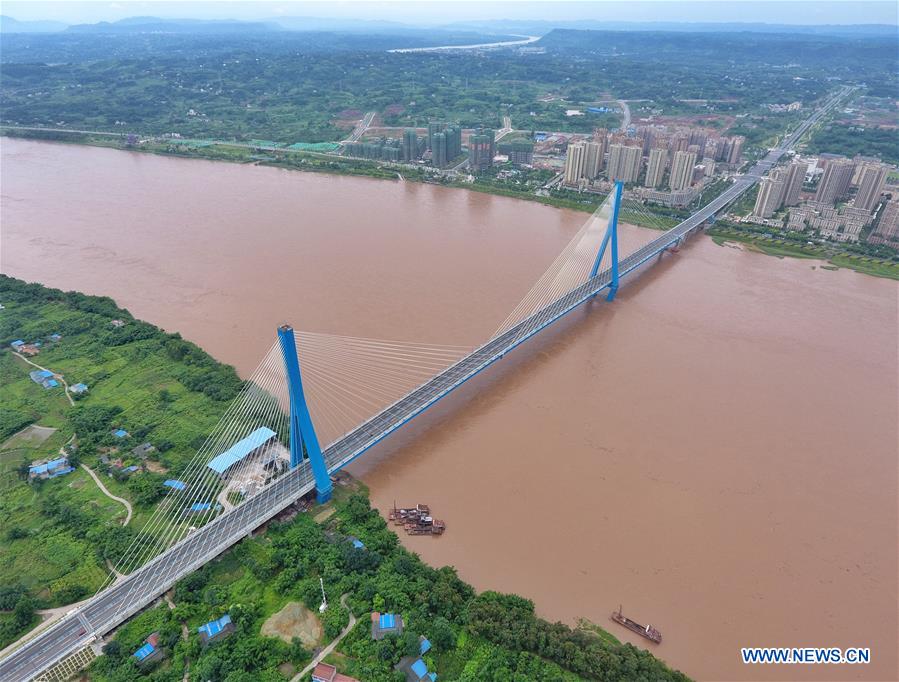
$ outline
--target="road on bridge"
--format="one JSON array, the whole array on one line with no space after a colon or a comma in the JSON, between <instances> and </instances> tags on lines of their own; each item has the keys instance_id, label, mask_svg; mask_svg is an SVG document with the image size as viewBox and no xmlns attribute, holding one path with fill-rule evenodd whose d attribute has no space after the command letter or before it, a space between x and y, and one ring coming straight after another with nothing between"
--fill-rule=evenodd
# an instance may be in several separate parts
<instances>
[{"instance_id":1,"label":"road on bridge","mask_svg":"<svg viewBox=\"0 0 899 682\"><path fill-rule=\"evenodd\" d=\"M76 652L138 612L185 575L206 563L314 488L314 478L307 460L237 507L188 535L165 552L98 594L90 601L24 644L0 662L0 681L18 682L32 678L64 658ZM607 269L489 341L377 415L327 447L323 453L330 473L335 472L461 385L503 357L506 353L611 285L611 272ZM620 261L619 268L621 277L637 269L683 239L758 182L807 130L839 102L850 89L844 88L832 97L789 136L721 194L689 218Z\"/></svg>"}]
</instances>

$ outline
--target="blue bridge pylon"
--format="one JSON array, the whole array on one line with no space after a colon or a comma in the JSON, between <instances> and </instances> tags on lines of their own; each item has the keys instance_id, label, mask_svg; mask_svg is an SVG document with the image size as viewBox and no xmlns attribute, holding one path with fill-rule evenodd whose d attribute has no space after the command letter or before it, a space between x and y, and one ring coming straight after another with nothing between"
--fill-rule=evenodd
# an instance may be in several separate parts
<instances>
[{"instance_id":1,"label":"blue bridge pylon","mask_svg":"<svg viewBox=\"0 0 899 682\"><path fill-rule=\"evenodd\" d=\"M320 504L328 501L332 494L332 485L304 394L294 332L291 326L285 324L278 328L278 335L285 366L289 398L289 416L290 462L291 468L298 466L305 459L309 459L316 485L317 500Z\"/></svg>"},{"instance_id":2,"label":"blue bridge pylon","mask_svg":"<svg viewBox=\"0 0 899 682\"><path fill-rule=\"evenodd\" d=\"M590 280L596 276L599 270L604 254L609 243L611 240L611 282L606 301L613 301L619 286L619 265L618 248L617 227L623 187L623 183L619 181L614 185L612 212L607 228L589 276Z\"/></svg>"}]
</instances>

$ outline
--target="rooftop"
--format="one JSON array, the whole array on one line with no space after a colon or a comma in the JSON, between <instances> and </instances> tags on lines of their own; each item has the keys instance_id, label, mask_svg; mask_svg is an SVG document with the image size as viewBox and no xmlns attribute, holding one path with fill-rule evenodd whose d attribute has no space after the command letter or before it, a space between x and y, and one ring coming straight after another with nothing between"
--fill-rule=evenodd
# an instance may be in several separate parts
<instances>
[{"instance_id":1,"label":"rooftop","mask_svg":"<svg viewBox=\"0 0 899 682\"><path fill-rule=\"evenodd\" d=\"M207 639L211 639L222 633L232 622L229 614L225 614L217 620L211 621L199 627L198 631L201 635L206 634Z\"/></svg>"},{"instance_id":2,"label":"rooftop","mask_svg":"<svg viewBox=\"0 0 899 682\"><path fill-rule=\"evenodd\" d=\"M243 439L234 444L231 448L212 459L207 466L214 471L221 475L236 463L247 456L253 451L266 443L276 435L274 431L266 427L260 427Z\"/></svg>"}]
</instances>

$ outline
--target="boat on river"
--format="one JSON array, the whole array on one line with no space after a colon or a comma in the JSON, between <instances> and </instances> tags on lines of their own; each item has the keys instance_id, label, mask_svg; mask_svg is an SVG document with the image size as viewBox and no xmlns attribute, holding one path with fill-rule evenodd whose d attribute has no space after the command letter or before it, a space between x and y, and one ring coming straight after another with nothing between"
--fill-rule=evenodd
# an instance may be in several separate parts
<instances>
[{"instance_id":1,"label":"boat on river","mask_svg":"<svg viewBox=\"0 0 899 682\"><path fill-rule=\"evenodd\" d=\"M660 631L650 625L645 626L624 616L622 612L621 604L618 611L611 614L611 619L616 622L622 625L633 632L642 636L656 643L661 643L662 637Z\"/></svg>"}]
</instances>

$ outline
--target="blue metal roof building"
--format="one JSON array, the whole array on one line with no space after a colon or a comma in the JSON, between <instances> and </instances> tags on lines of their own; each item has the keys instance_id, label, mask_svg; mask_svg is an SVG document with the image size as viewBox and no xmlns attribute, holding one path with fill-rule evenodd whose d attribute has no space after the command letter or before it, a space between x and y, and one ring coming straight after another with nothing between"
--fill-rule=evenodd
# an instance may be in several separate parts
<instances>
[{"instance_id":1,"label":"blue metal roof building","mask_svg":"<svg viewBox=\"0 0 899 682\"><path fill-rule=\"evenodd\" d=\"M188 511L194 513L198 513L207 511L212 508L212 503L208 502L200 502L192 504ZM221 505L215 504L215 510L217 511L221 509Z\"/></svg>"},{"instance_id":2,"label":"blue metal roof building","mask_svg":"<svg viewBox=\"0 0 899 682\"><path fill-rule=\"evenodd\" d=\"M401 615L386 613L372 612L371 617L371 621L372 639L379 640L389 635L401 635L405 626Z\"/></svg>"},{"instance_id":3,"label":"blue metal roof building","mask_svg":"<svg viewBox=\"0 0 899 682\"><path fill-rule=\"evenodd\" d=\"M197 629L204 644L211 640L224 634L228 634L234 630L234 626L228 613L217 620L208 622Z\"/></svg>"},{"instance_id":4,"label":"blue metal roof building","mask_svg":"<svg viewBox=\"0 0 899 682\"><path fill-rule=\"evenodd\" d=\"M124 438L128 436L129 434L126 430L122 429L117 429L113 431L113 435L117 438Z\"/></svg>"},{"instance_id":5,"label":"blue metal roof building","mask_svg":"<svg viewBox=\"0 0 899 682\"><path fill-rule=\"evenodd\" d=\"M29 467L29 478L52 478L70 473L75 469L69 465L67 458L64 457L42 463L33 465Z\"/></svg>"},{"instance_id":6,"label":"blue metal roof building","mask_svg":"<svg viewBox=\"0 0 899 682\"><path fill-rule=\"evenodd\" d=\"M164 481L163 485L172 489L180 491L185 489L186 485L185 483L178 480L172 479Z\"/></svg>"},{"instance_id":7,"label":"blue metal roof building","mask_svg":"<svg viewBox=\"0 0 899 682\"><path fill-rule=\"evenodd\" d=\"M155 647L151 644L147 642L134 653L133 656L135 658L140 662L149 656L155 651Z\"/></svg>"},{"instance_id":8,"label":"blue metal roof building","mask_svg":"<svg viewBox=\"0 0 899 682\"><path fill-rule=\"evenodd\" d=\"M234 444L231 448L212 459L207 466L220 475L224 474L229 468L272 439L277 434L272 430L266 427L260 427L243 439Z\"/></svg>"}]
</instances>

